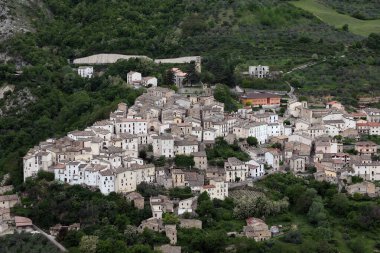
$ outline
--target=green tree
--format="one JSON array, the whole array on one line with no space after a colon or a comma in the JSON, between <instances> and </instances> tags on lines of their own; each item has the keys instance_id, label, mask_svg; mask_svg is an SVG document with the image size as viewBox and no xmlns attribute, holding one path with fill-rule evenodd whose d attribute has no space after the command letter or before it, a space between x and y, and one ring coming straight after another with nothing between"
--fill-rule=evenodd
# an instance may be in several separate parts
<instances>
[{"instance_id":1,"label":"green tree","mask_svg":"<svg viewBox=\"0 0 380 253\"><path fill-rule=\"evenodd\" d=\"M166 191L163 186L156 185L145 183L147 182L143 182L138 185L137 186L137 192L138 192L146 199L152 196L156 196L160 194L165 194L166 192Z\"/></svg>"},{"instance_id":2,"label":"green tree","mask_svg":"<svg viewBox=\"0 0 380 253\"><path fill-rule=\"evenodd\" d=\"M137 227L136 227L132 225L127 225L124 231L125 239L128 245L131 245L135 243L138 237L138 232Z\"/></svg>"},{"instance_id":3,"label":"green tree","mask_svg":"<svg viewBox=\"0 0 380 253\"><path fill-rule=\"evenodd\" d=\"M354 252L366 253L373 252L373 251L369 249L368 245L363 239L365 238L360 238L358 237L354 239L349 241L348 244L349 248Z\"/></svg>"},{"instance_id":4,"label":"green tree","mask_svg":"<svg viewBox=\"0 0 380 253\"><path fill-rule=\"evenodd\" d=\"M43 171L42 170L37 173L37 178L40 180L45 179L43 180L49 181L53 181L54 179L54 173Z\"/></svg>"},{"instance_id":5,"label":"green tree","mask_svg":"<svg viewBox=\"0 0 380 253\"><path fill-rule=\"evenodd\" d=\"M99 240L98 244L97 245L96 253L101 253L118 252L123 253L127 251L127 248L124 242L120 240L116 240L108 239L106 240Z\"/></svg>"},{"instance_id":6,"label":"green tree","mask_svg":"<svg viewBox=\"0 0 380 253\"><path fill-rule=\"evenodd\" d=\"M367 46L368 47L372 49L380 49L380 34L371 33L368 37L366 44Z\"/></svg>"},{"instance_id":7,"label":"green tree","mask_svg":"<svg viewBox=\"0 0 380 253\"><path fill-rule=\"evenodd\" d=\"M337 193L331 199L329 203L330 208L334 211L335 214L342 215L346 215L350 210L350 203L346 195L345 194Z\"/></svg>"},{"instance_id":8,"label":"green tree","mask_svg":"<svg viewBox=\"0 0 380 253\"><path fill-rule=\"evenodd\" d=\"M143 159L144 161L147 157L147 152L144 150L140 150L139 153L139 158Z\"/></svg>"},{"instance_id":9,"label":"green tree","mask_svg":"<svg viewBox=\"0 0 380 253\"><path fill-rule=\"evenodd\" d=\"M253 137L251 136L247 138L247 142L250 146L254 146L257 147L258 143L258 141L256 137Z\"/></svg>"},{"instance_id":10,"label":"green tree","mask_svg":"<svg viewBox=\"0 0 380 253\"><path fill-rule=\"evenodd\" d=\"M309 209L312 204L314 199L317 195L317 191L315 189L311 188L307 188L305 192L304 192L296 199L295 210L299 213L304 213L308 212Z\"/></svg>"},{"instance_id":11,"label":"green tree","mask_svg":"<svg viewBox=\"0 0 380 253\"><path fill-rule=\"evenodd\" d=\"M165 71L164 78L164 84L169 85L173 84L174 76L173 72L169 69L170 70Z\"/></svg>"},{"instance_id":12,"label":"green tree","mask_svg":"<svg viewBox=\"0 0 380 253\"><path fill-rule=\"evenodd\" d=\"M81 239L79 247L81 253L96 253L97 249L97 247L98 241L99 241L97 236L86 236L88 235L84 236Z\"/></svg>"},{"instance_id":13,"label":"green tree","mask_svg":"<svg viewBox=\"0 0 380 253\"><path fill-rule=\"evenodd\" d=\"M314 224L321 224L325 221L327 220L327 214L324 208L324 206L320 197L316 197L313 201L310 207L309 211L307 215L310 222Z\"/></svg>"},{"instance_id":14,"label":"green tree","mask_svg":"<svg viewBox=\"0 0 380 253\"><path fill-rule=\"evenodd\" d=\"M362 178L358 176L352 176L351 179L352 183L354 184L363 182L363 178Z\"/></svg>"},{"instance_id":15,"label":"green tree","mask_svg":"<svg viewBox=\"0 0 380 253\"><path fill-rule=\"evenodd\" d=\"M184 79L185 83L194 84L195 84L199 83L200 79L200 75L196 70L195 66L195 62L193 60L190 64L190 65L189 69L186 70L187 74L187 76L185 80Z\"/></svg>"},{"instance_id":16,"label":"green tree","mask_svg":"<svg viewBox=\"0 0 380 253\"><path fill-rule=\"evenodd\" d=\"M15 232L17 233L4 235L0 239L0 252L14 253L21 252L42 252L57 253L61 251L43 236L41 234L19 233Z\"/></svg>"},{"instance_id":17,"label":"green tree","mask_svg":"<svg viewBox=\"0 0 380 253\"><path fill-rule=\"evenodd\" d=\"M193 197L193 194L190 187L174 187L169 190L169 196L172 198L185 199Z\"/></svg>"},{"instance_id":18,"label":"green tree","mask_svg":"<svg viewBox=\"0 0 380 253\"><path fill-rule=\"evenodd\" d=\"M300 232L298 231L291 231L287 233L286 233L283 239L286 242L296 244L301 244L302 242L302 236Z\"/></svg>"},{"instance_id":19,"label":"green tree","mask_svg":"<svg viewBox=\"0 0 380 253\"><path fill-rule=\"evenodd\" d=\"M135 244L137 245L134 245L127 250L127 253L156 253L156 251L152 250L149 246L140 244Z\"/></svg>"},{"instance_id":20,"label":"green tree","mask_svg":"<svg viewBox=\"0 0 380 253\"><path fill-rule=\"evenodd\" d=\"M165 224L175 224L173 225L179 224L179 220L178 216L174 215L176 214L168 213L164 213L163 218L164 225Z\"/></svg>"},{"instance_id":21,"label":"green tree","mask_svg":"<svg viewBox=\"0 0 380 253\"><path fill-rule=\"evenodd\" d=\"M217 84L214 91L214 98L218 101L224 103L226 112L227 111L235 111L238 109L239 105L239 104L237 101L236 97L234 97L230 90L231 89L227 86L222 84Z\"/></svg>"},{"instance_id":22,"label":"green tree","mask_svg":"<svg viewBox=\"0 0 380 253\"><path fill-rule=\"evenodd\" d=\"M153 164L157 167L161 167L165 166L165 165L167 161L165 156L160 156L160 157L154 160Z\"/></svg>"},{"instance_id":23,"label":"green tree","mask_svg":"<svg viewBox=\"0 0 380 253\"><path fill-rule=\"evenodd\" d=\"M190 168L195 166L194 158L193 156L181 155L176 155L174 161L176 166L182 168Z\"/></svg>"}]
</instances>

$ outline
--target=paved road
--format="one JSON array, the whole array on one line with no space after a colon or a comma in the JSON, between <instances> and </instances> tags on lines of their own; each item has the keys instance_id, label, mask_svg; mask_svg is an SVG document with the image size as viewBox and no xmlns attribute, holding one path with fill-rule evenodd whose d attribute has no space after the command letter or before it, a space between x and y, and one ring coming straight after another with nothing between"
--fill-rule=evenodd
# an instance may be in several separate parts
<instances>
[{"instance_id":1,"label":"paved road","mask_svg":"<svg viewBox=\"0 0 380 253\"><path fill-rule=\"evenodd\" d=\"M296 101L298 100L296 95L294 93L295 90L293 86L291 86L291 84L287 81L284 82L290 87L290 90L287 94L289 97L291 99L295 101Z\"/></svg>"},{"instance_id":2,"label":"paved road","mask_svg":"<svg viewBox=\"0 0 380 253\"><path fill-rule=\"evenodd\" d=\"M38 231L40 233L52 243L58 248L59 248L59 250L63 252L67 252L67 249L62 245L58 242L56 241L54 237L46 233L41 229L35 225L33 225L34 229Z\"/></svg>"},{"instance_id":3,"label":"paved road","mask_svg":"<svg viewBox=\"0 0 380 253\"><path fill-rule=\"evenodd\" d=\"M303 64L295 67L289 71L284 74L289 74L297 70L300 70L308 68L317 64L319 64L326 61L327 60L326 58L320 61L314 61Z\"/></svg>"}]
</instances>

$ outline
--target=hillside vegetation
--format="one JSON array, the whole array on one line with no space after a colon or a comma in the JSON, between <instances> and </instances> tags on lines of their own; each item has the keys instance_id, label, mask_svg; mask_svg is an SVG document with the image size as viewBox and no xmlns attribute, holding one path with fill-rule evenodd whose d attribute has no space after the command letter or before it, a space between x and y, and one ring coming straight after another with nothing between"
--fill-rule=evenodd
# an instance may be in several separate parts
<instances>
[{"instance_id":1,"label":"hillside vegetation","mask_svg":"<svg viewBox=\"0 0 380 253\"><path fill-rule=\"evenodd\" d=\"M311 178L305 180L288 173L270 175L255 184L255 188L248 187L243 190L230 191L231 198L211 200L205 192L198 197L196 213L202 222L202 229L178 229L178 243L186 253L195 252L216 253L225 252L250 253L368 253L380 250L379 230L380 220L380 210L379 199L372 200L359 194L349 198L343 193L338 193L335 185L324 182L318 182ZM120 194L112 193L106 196L77 185L73 186L52 182L53 175L46 173L40 173L36 179L27 181L22 187L22 204L12 209L15 214L29 217L41 228L46 229L57 224L69 224L80 222L81 230L60 233L57 238L70 252L82 253L86 252L107 253L111 252L130 253L153 253L152 246L169 243L164 234L147 230L142 233L137 233L136 228L142 221L152 215L149 203L149 197L168 193L163 187L146 184L138 185L137 190L147 199L144 209L138 210ZM264 243L242 237L227 236L227 232L242 231L246 219L251 216L263 218L269 226L281 224L283 233ZM181 197L186 198L192 196L190 188L172 188L169 193L171 197ZM17 236L13 248L20 248ZM5 245L12 244L5 239ZM170 217L175 219L176 215L167 215ZM16 252L35 252L23 250ZM89 238L95 239L89 244ZM1 240L0 250L4 246ZM46 250L37 252L55 252ZM163 218L165 223L170 219ZM86 250L91 245L92 250ZM26 246L32 247L29 242ZM37 245L42 244L35 241Z\"/></svg>"}]
</instances>

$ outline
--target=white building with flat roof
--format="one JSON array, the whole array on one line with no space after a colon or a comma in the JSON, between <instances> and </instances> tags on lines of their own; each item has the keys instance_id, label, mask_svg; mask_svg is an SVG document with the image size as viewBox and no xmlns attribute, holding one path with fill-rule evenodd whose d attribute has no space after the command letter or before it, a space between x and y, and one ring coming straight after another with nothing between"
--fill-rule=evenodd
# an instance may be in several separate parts
<instances>
[{"instance_id":1,"label":"white building with flat roof","mask_svg":"<svg viewBox=\"0 0 380 253\"><path fill-rule=\"evenodd\" d=\"M263 66L259 65L257 66L249 66L249 70L248 71L250 76L256 78L264 78L268 77L269 73L269 66Z\"/></svg>"},{"instance_id":2,"label":"white building with flat roof","mask_svg":"<svg viewBox=\"0 0 380 253\"><path fill-rule=\"evenodd\" d=\"M127 73L127 83L132 85L137 82L140 83L142 81L142 77L141 73L133 71L131 71Z\"/></svg>"},{"instance_id":3,"label":"white building with flat roof","mask_svg":"<svg viewBox=\"0 0 380 253\"><path fill-rule=\"evenodd\" d=\"M147 120L142 119L130 118L117 118L116 121L115 126L115 130L116 134L127 133L134 135L141 134L145 134L148 132L147 125Z\"/></svg>"}]
</instances>

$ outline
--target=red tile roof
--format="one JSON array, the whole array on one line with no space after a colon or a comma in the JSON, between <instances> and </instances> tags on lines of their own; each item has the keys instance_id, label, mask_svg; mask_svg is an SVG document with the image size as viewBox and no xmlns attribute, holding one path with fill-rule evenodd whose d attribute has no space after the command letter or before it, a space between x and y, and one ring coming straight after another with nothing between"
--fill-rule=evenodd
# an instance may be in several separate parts
<instances>
[{"instance_id":1,"label":"red tile roof","mask_svg":"<svg viewBox=\"0 0 380 253\"><path fill-rule=\"evenodd\" d=\"M15 220L16 226L17 227L32 226L33 224L32 225L32 220L26 217L19 216L15 216Z\"/></svg>"}]
</instances>

